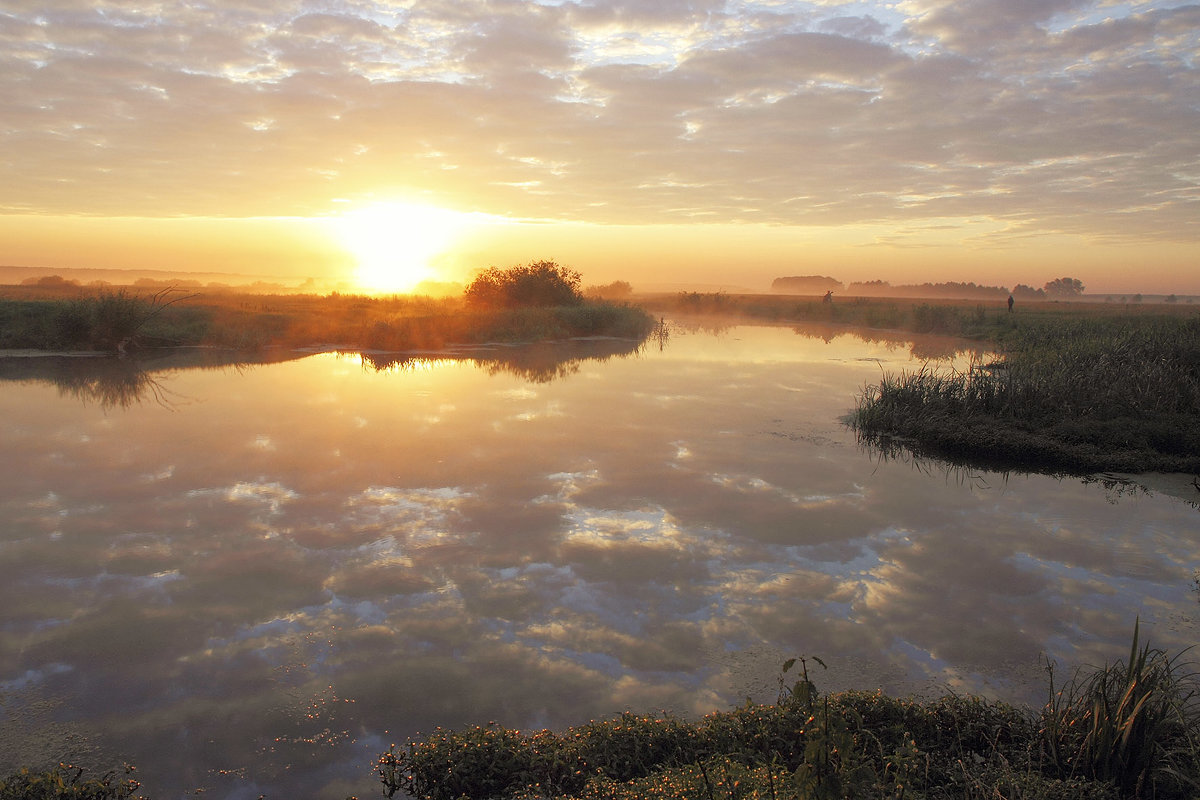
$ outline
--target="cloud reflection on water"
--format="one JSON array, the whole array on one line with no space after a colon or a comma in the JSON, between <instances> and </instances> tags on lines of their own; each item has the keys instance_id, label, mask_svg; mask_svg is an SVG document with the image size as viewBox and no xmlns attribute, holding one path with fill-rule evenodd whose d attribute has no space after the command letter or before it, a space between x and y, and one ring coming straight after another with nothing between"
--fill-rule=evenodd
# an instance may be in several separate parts
<instances>
[{"instance_id":1,"label":"cloud reflection on water","mask_svg":"<svg viewBox=\"0 0 1200 800\"><path fill-rule=\"evenodd\" d=\"M909 354L892 343L801 338L786 329L728 328L716 335L683 328L664 349L580 366L562 379L542 382L446 359L424 369L364 369L346 357L327 355L238 372L178 371L170 388L196 400L176 414L156 406L106 411L59 400L43 385L22 383L0 397L6 424L0 446L23 464L5 468L0 682L7 719L0 732L10 742L19 723L139 764L149 787L200 787L369 793L375 790L367 767L378 749L413 731L496 720L512 726L566 726L628 708L698 714L771 693L783 657L812 653L832 664L821 686L937 692L949 687L1037 701L1040 653L1069 664L1103 661L1125 648L1135 613L1161 646L1196 640L1197 607L1188 582L1200 554L1191 507L1158 495L1111 498L1098 486L1041 477L982 474L971 480L867 457L837 420L880 366L905 364Z\"/></svg>"}]
</instances>

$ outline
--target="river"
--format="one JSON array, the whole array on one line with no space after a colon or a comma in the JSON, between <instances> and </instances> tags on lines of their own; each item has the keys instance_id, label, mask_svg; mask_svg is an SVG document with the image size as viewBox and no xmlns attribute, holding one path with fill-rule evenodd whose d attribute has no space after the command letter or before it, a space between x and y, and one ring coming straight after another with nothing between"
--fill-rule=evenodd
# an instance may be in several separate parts
<instances>
[{"instance_id":1,"label":"river","mask_svg":"<svg viewBox=\"0 0 1200 800\"><path fill-rule=\"evenodd\" d=\"M0 358L0 771L67 761L99 769L131 761L151 797L379 797L372 761L391 744L418 732L495 721L514 728L563 728L627 710L696 715L774 697L779 666L792 655L817 656L829 667L811 675L822 690L857 688L933 697L952 690L1036 705L1044 700L1047 659L1062 671L1122 658L1138 618L1143 638L1173 653L1200 640L1200 530L1195 491L1179 476L1155 476L1149 488L1111 476L1089 480L966 470L864 450L840 421L865 383L955 351L957 342L893 340L832 330L676 323L644 343L602 341L438 354L281 354L262 363L226 364L195 352L147 362Z\"/></svg>"}]
</instances>

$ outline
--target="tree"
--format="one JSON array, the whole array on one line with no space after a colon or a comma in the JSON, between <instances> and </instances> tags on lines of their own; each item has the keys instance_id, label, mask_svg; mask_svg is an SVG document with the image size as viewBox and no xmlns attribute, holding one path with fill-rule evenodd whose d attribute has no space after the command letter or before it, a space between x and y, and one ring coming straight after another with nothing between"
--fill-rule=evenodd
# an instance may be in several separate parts
<instances>
[{"instance_id":1,"label":"tree","mask_svg":"<svg viewBox=\"0 0 1200 800\"><path fill-rule=\"evenodd\" d=\"M633 287L628 281L618 280L609 284L589 287L585 292L585 295L590 298L603 299L621 299L628 298L633 292Z\"/></svg>"},{"instance_id":2,"label":"tree","mask_svg":"<svg viewBox=\"0 0 1200 800\"><path fill-rule=\"evenodd\" d=\"M1078 279L1066 277L1062 277L1045 283L1044 289L1047 295L1051 296L1066 297L1076 297L1082 295L1085 287L1083 283Z\"/></svg>"},{"instance_id":3,"label":"tree","mask_svg":"<svg viewBox=\"0 0 1200 800\"><path fill-rule=\"evenodd\" d=\"M33 278L28 278L21 281L21 285L35 286L41 288L47 288L51 289L72 287L80 287L79 281L65 278L59 275L50 275Z\"/></svg>"},{"instance_id":4,"label":"tree","mask_svg":"<svg viewBox=\"0 0 1200 800\"><path fill-rule=\"evenodd\" d=\"M816 275L798 276L780 277L773 280L771 288L773 292L800 294L814 294L829 291L841 291L844 283L832 277Z\"/></svg>"},{"instance_id":5,"label":"tree","mask_svg":"<svg viewBox=\"0 0 1200 800\"><path fill-rule=\"evenodd\" d=\"M468 305L486 308L511 308L535 306L569 306L582 304L583 298L580 289L581 276L578 272L559 265L553 261L544 260L505 269L491 267L481 272L464 290L464 296Z\"/></svg>"},{"instance_id":6,"label":"tree","mask_svg":"<svg viewBox=\"0 0 1200 800\"><path fill-rule=\"evenodd\" d=\"M1044 299L1046 295L1045 289L1034 289L1033 287L1023 284L1017 284L1012 291L1013 296L1020 299Z\"/></svg>"}]
</instances>

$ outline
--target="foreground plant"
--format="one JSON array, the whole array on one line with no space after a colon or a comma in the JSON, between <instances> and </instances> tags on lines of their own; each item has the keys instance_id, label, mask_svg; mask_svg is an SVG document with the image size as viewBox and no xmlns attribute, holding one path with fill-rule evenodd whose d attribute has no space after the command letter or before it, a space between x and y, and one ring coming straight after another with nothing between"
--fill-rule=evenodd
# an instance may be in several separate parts
<instances>
[{"instance_id":1,"label":"foreground plant","mask_svg":"<svg viewBox=\"0 0 1200 800\"><path fill-rule=\"evenodd\" d=\"M1086 676L1075 675L1064 687L1055 692L1052 665L1047 665L1050 676L1050 699L1042 714L1042 744L1050 767L1063 775L1088 777L1116 784L1124 795L1135 797L1179 797L1200 794L1200 700L1196 675L1190 664L1146 644L1139 647L1139 629L1136 623L1128 662L1108 665Z\"/></svg>"},{"instance_id":2,"label":"foreground plant","mask_svg":"<svg viewBox=\"0 0 1200 800\"><path fill-rule=\"evenodd\" d=\"M136 794L141 784L132 777L134 769L126 765L122 778L112 771L97 778L83 778L84 768L65 764L61 764L51 770L35 771L24 769L0 780L0 800L141 800L141 795Z\"/></svg>"}]
</instances>

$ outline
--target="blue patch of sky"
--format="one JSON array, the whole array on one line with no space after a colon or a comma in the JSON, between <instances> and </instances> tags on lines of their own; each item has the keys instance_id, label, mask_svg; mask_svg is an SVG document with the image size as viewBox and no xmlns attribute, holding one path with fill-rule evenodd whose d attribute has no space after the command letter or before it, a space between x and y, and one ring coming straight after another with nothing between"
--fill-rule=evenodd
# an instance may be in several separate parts
<instances>
[{"instance_id":1,"label":"blue patch of sky","mask_svg":"<svg viewBox=\"0 0 1200 800\"><path fill-rule=\"evenodd\" d=\"M1089 6L1056 15L1045 27L1051 33L1062 33L1076 27L1099 24L1111 19L1121 19L1132 15L1155 11L1174 9L1193 4L1195 0L1175 0L1166 2L1128 2L1096 3Z\"/></svg>"},{"instance_id":2,"label":"blue patch of sky","mask_svg":"<svg viewBox=\"0 0 1200 800\"><path fill-rule=\"evenodd\" d=\"M786 33L824 31L832 21L858 18L874 20L889 36L902 28L905 17L888 4L857 2L835 4L786 0L729 0L721 13L710 17L680 18L655 28L615 30L603 36L581 36L575 43L578 61L589 66L636 65L668 69L676 67L688 51L732 48L750 39ZM541 0L540 5L563 5L555 0ZM736 25L737 20L743 20L745 25Z\"/></svg>"}]
</instances>

